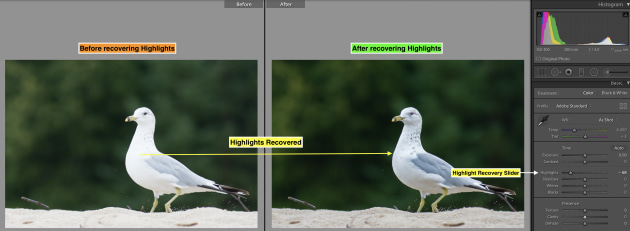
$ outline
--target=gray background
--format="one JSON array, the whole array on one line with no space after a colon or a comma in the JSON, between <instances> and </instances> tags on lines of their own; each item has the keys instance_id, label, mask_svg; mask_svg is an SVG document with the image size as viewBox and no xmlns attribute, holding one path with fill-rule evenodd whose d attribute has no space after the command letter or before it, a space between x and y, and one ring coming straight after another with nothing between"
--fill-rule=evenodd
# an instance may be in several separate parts
<instances>
[{"instance_id":1,"label":"gray background","mask_svg":"<svg viewBox=\"0 0 630 231\"><path fill-rule=\"evenodd\" d=\"M322 59L326 60L343 59L454 59L458 60L513 59L524 60L525 75L524 80L525 89L530 87L530 32L530 2L523 0L507 1L307 1L304 9L223 9L224 1L92 1L88 2L70 1L53 2L35 1L0 1L0 59L236 59L259 60L259 122L258 135L271 135L271 61L286 59ZM77 42L177 42L177 55L77 55ZM444 55L350 55L349 42L444 42ZM259 195L266 195L264 199L269 203L271 196L271 158L266 156L263 185L262 156L259 160ZM525 169L529 170L529 144L530 108L529 91L525 90ZM271 207L265 207L265 228L271 228ZM530 215L526 214L525 229L509 229L514 230L530 230ZM0 62L0 74L4 82L4 62ZM263 227L263 213L259 213L259 228ZM530 185L525 185L526 198L530 197ZM268 203L259 200L259 208ZM529 202L525 202L526 211L530 211ZM2 139L2 151L4 156L4 139ZM4 122L0 128L4 136ZM4 93L1 102L4 109ZM0 162L4 168L4 157ZM527 183L530 176L525 174Z\"/></svg>"}]
</instances>

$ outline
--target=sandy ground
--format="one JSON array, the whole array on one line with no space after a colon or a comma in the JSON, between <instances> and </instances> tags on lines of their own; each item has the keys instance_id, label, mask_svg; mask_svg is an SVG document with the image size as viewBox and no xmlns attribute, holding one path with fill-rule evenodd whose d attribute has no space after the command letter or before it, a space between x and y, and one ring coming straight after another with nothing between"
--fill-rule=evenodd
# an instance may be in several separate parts
<instances>
[{"instance_id":1,"label":"sandy ground","mask_svg":"<svg viewBox=\"0 0 630 231\"><path fill-rule=\"evenodd\" d=\"M451 227L474 228L524 228L524 212L513 212L495 211L483 208L465 208L437 213L425 212L419 214L387 208L376 207L364 210L350 211L279 209L272 209L272 228L442 228ZM83 211L14 209L5 209L5 228L12 228L20 227L27 228L40 228L44 227L57 228L86 228L93 227L106 228L110 227L141 228L246 228L257 228L257 212L227 211L215 208L199 208L182 211L176 211L170 214L161 212L152 214L120 208L110 208L97 210Z\"/></svg>"},{"instance_id":2,"label":"sandy ground","mask_svg":"<svg viewBox=\"0 0 630 231\"><path fill-rule=\"evenodd\" d=\"M5 228L12 228L20 227L25 228L40 228L44 227L57 228L87 228L91 227L102 228L115 227L136 228L183 228L187 227L198 228L255 228L259 225L257 221L258 217L257 212L228 211L215 208L199 208L182 211L175 211L169 214L161 212L152 214L121 208L108 207L100 210L82 211L52 210L12 209L5 209Z\"/></svg>"},{"instance_id":3,"label":"sandy ground","mask_svg":"<svg viewBox=\"0 0 630 231\"><path fill-rule=\"evenodd\" d=\"M279 209L272 209L272 228L445 228L449 227L476 228L524 228L524 212L511 212L495 211L483 208L465 208L448 211L443 211L439 213L423 212L419 214L387 208L377 207L371 209L352 211L315 210Z\"/></svg>"}]
</instances>

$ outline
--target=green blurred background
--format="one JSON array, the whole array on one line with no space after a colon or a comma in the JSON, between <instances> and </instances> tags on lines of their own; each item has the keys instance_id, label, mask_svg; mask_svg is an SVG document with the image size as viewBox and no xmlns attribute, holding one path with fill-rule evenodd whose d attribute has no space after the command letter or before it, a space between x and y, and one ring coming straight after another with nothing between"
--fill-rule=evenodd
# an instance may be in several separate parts
<instances>
[{"instance_id":1,"label":"green blurred background","mask_svg":"<svg viewBox=\"0 0 630 231\"><path fill-rule=\"evenodd\" d=\"M304 149L274 149L274 152L393 152L404 124L391 122L392 117L399 114L403 108L412 106L418 109L423 117L422 141L425 149L459 168L524 168L524 63L520 60L480 61L379 61L373 60L341 61L272 61L272 136L304 136ZM339 155L335 156L274 156L272 160L272 207L309 209L286 198L291 196L314 204L319 209L354 210L375 207L396 207L402 210L416 211L420 200L419 192L402 184L393 173L390 155ZM502 210L510 209L498 196L482 193L462 193L447 196L439 205L440 210L474 206ZM485 183L511 189L518 193L510 203L521 212L524 207L524 180L520 178L478 178ZM440 194L427 196L427 203L432 203ZM430 206L424 206L423 211L430 211Z\"/></svg>"},{"instance_id":2,"label":"green blurred background","mask_svg":"<svg viewBox=\"0 0 630 231\"><path fill-rule=\"evenodd\" d=\"M149 211L153 201L152 192L137 185L130 179L125 168L125 155L136 127L136 123L125 123L124 119L138 107L145 106L152 109L157 119L155 138L158 149L164 153L211 153L256 152L247 149L229 150L227 141L229 136L257 136L257 61L135 61L60 61L54 61L6 61L6 102L5 113L6 137L5 204L7 208L42 208L19 199L23 196L46 203L53 209L90 210L108 207L121 207ZM257 211L257 158L253 156L175 156L196 173L218 183L245 189L251 193L244 202L252 211ZM242 207L231 196L215 193L194 193L179 197L172 205L173 211L201 207L216 207L230 210L243 211ZM164 212L164 205L174 194L161 196L156 212Z\"/></svg>"}]
</instances>

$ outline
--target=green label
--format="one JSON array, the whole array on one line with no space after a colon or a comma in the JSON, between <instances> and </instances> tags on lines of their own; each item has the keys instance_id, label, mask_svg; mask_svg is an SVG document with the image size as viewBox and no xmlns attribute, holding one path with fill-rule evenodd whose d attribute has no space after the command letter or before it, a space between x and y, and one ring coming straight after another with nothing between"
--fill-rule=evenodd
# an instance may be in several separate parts
<instances>
[{"instance_id":1,"label":"green label","mask_svg":"<svg viewBox=\"0 0 630 231\"><path fill-rule=\"evenodd\" d=\"M421 54L443 54L443 43L352 43L350 48L351 54Z\"/></svg>"}]
</instances>

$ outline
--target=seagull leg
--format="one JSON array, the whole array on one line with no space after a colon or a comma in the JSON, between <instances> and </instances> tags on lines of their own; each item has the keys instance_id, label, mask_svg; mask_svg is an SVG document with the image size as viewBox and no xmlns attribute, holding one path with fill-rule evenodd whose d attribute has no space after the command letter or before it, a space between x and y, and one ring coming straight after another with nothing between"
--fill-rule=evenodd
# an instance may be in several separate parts
<instances>
[{"instance_id":1,"label":"seagull leg","mask_svg":"<svg viewBox=\"0 0 630 231\"><path fill-rule=\"evenodd\" d=\"M158 203L159 193L158 195L155 191L154 194L154 202L151 210L150 213L153 213Z\"/></svg>"},{"instance_id":2,"label":"seagull leg","mask_svg":"<svg viewBox=\"0 0 630 231\"><path fill-rule=\"evenodd\" d=\"M417 209L417 213L421 213L420 212L425 203L425 196L420 190L421 199L418 210Z\"/></svg>"},{"instance_id":3,"label":"seagull leg","mask_svg":"<svg viewBox=\"0 0 630 231\"><path fill-rule=\"evenodd\" d=\"M181 189L176 187L176 191L177 191L175 196L165 204L165 209L167 213L171 213L172 211L170 207L170 205L181 193Z\"/></svg>"},{"instance_id":4,"label":"seagull leg","mask_svg":"<svg viewBox=\"0 0 630 231\"><path fill-rule=\"evenodd\" d=\"M440 211L437 208L437 206L438 202L442 200L448 193L448 190L445 188L441 188L443 189L443 193L435 202L431 204L432 210L434 213L438 213Z\"/></svg>"}]
</instances>

